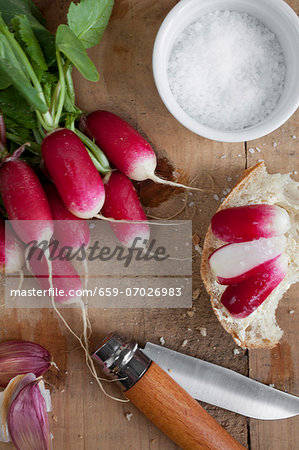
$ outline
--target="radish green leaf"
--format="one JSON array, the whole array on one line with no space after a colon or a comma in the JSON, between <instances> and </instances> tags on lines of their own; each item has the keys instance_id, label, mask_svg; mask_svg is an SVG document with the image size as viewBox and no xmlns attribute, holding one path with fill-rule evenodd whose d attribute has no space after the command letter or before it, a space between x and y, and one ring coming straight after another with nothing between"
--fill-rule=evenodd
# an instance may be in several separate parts
<instances>
[{"instance_id":1,"label":"radish green leaf","mask_svg":"<svg viewBox=\"0 0 299 450\"><path fill-rule=\"evenodd\" d=\"M56 34L56 46L59 51L64 54L79 71L85 78L91 81L95 82L99 80L99 75L94 63L90 60L82 43L68 26L63 24L58 27Z\"/></svg>"},{"instance_id":2,"label":"radish green leaf","mask_svg":"<svg viewBox=\"0 0 299 450\"><path fill-rule=\"evenodd\" d=\"M52 66L56 63L55 44L55 40L53 35L43 26L44 20L42 20L42 17L38 10L34 4L31 0L0 0L0 12L2 15L3 19L8 26L11 26L11 21L15 15L20 15L25 14L29 21L33 32L39 42L45 56L46 62L48 66Z\"/></svg>"},{"instance_id":3,"label":"radish green leaf","mask_svg":"<svg viewBox=\"0 0 299 450\"><path fill-rule=\"evenodd\" d=\"M0 69L0 90L2 90L8 88L11 84L10 78L5 75L6 74L1 71L1 66Z\"/></svg>"},{"instance_id":4,"label":"radish green leaf","mask_svg":"<svg viewBox=\"0 0 299 450\"><path fill-rule=\"evenodd\" d=\"M28 9L32 15L37 20L43 25L47 24L44 18L39 10L35 4L32 0L14 0L13 3L16 4L21 4L22 7L28 8Z\"/></svg>"},{"instance_id":5,"label":"radish green leaf","mask_svg":"<svg viewBox=\"0 0 299 450\"><path fill-rule=\"evenodd\" d=\"M48 69L44 56L39 43L34 34L31 27L27 16L23 15L13 17L12 21L14 28L24 43L26 48L26 51L31 60L32 60L37 64L39 68L45 71Z\"/></svg>"},{"instance_id":6,"label":"radish green leaf","mask_svg":"<svg viewBox=\"0 0 299 450\"><path fill-rule=\"evenodd\" d=\"M47 107L45 103L41 100L36 90L32 85L22 69L22 67L15 57L15 56L6 38L0 33L0 60L1 72L10 80L11 84L17 88L19 92L23 95L28 102L38 110L43 113L47 112Z\"/></svg>"},{"instance_id":7,"label":"radish green leaf","mask_svg":"<svg viewBox=\"0 0 299 450\"><path fill-rule=\"evenodd\" d=\"M23 128L30 129L37 127L36 114L32 110L30 106L24 98L20 96L18 92L13 86L5 90L0 91L0 109L4 115L5 121L9 118L17 124L22 126Z\"/></svg>"},{"instance_id":8,"label":"radish green leaf","mask_svg":"<svg viewBox=\"0 0 299 450\"><path fill-rule=\"evenodd\" d=\"M113 6L113 0L81 0L81 2L77 4L71 3L67 16L68 20L68 24L71 29L84 45L84 48L91 48L99 43L109 21Z\"/></svg>"}]
</instances>

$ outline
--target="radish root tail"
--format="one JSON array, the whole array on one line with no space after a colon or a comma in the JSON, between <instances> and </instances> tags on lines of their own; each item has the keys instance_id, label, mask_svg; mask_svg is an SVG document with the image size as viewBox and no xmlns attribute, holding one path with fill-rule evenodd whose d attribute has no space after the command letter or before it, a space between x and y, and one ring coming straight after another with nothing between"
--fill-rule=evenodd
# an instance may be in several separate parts
<instances>
[{"instance_id":1,"label":"radish root tail","mask_svg":"<svg viewBox=\"0 0 299 450\"><path fill-rule=\"evenodd\" d=\"M88 338L87 333L89 320L87 318L87 310L86 306L82 301L78 302L81 308L83 324L83 341L72 329L58 309L55 303L53 292L54 292L53 281L52 268L52 264L49 258L50 253L48 248L45 252L45 255L47 262L49 274L49 281L51 296L51 300L52 306L55 312L59 317L62 321L68 330L75 338L79 343L83 350L85 355L86 364L92 376L93 376L101 390L106 396L113 400L124 403L130 402L128 399L121 399L113 396L107 393L102 385L101 381L109 381L105 379L98 377L92 357L90 356Z\"/></svg>"},{"instance_id":2,"label":"radish root tail","mask_svg":"<svg viewBox=\"0 0 299 450\"><path fill-rule=\"evenodd\" d=\"M154 174L149 179L157 183L171 186L185 189L190 190L192 190L200 192L206 192L206 190L204 189L194 187L190 186L187 186L183 184L174 182L169 180L165 180L161 178L160 178Z\"/></svg>"},{"instance_id":3,"label":"radish root tail","mask_svg":"<svg viewBox=\"0 0 299 450\"><path fill-rule=\"evenodd\" d=\"M181 224L179 223L170 223L172 222L167 223L163 223L150 221L144 220L131 220L119 219L115 219L110 217L106 217L100 214L96 214L94 217L98 219L103 220L108 222L117 223L137 224L160 225L158 226L177 226Z\"/></svg>"}]
</instances>

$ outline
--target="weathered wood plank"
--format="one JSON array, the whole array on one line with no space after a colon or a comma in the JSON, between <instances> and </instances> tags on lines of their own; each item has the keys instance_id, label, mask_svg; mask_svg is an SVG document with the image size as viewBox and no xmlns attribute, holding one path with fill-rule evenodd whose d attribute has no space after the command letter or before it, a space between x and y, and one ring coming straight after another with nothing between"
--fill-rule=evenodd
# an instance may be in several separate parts
<instances>
[{"instance_id":1,"label":"weathered wood plank","mask_svg":"<svg viewBox=\"0 0 299 450\"><path fill-rule=\"evenodd\" d=\"M283 339L277 347L271 350L249 351L249 358L250 376L267 384L273 384L277 388L295 395L299 395L299 362L297 345L299 337L298 320L298 285L292 287L278 306L277 317L278 323L284 331ZM299 115L298 110L291 119L278 130L270 135L257 141L247 143L249 148L255 149L254 154L248 153L248 164L251 165L260 158L264 159L271 173L279 172L283 173L292 172L294 178L298 180L299 160L299 130L298 123ZM299 432L299 420L298 416L294 418L277 421L265 421L250 420L250 441L252 450L261 450L268 448L275 450L285 449L294 450L298 448ZM295 0L289 0L288 3L298 14L299 10L299 2ZM256 147L260 149L260 153L256 152ZM290 311L295 311L291 315Z\"/></svg>"},{"instance_id":2,"label":"weathered wood plank","mask_svg":"<svg viewBox=\"0 0 299 450\"><path fill-rule=\"evenodd\" d=\"M271 350L257 350L249 352L249 364L251 377L267 384L273 384L277 388L295 395L299 395L299 374L298 341L299 337L298 318L298 285L292 287L284 297L278 308L277 315L278 324L284 331L283 339L277 347ZM257 141L247 143L249 148L254 148L254 153L248 153L248 164L252 165L259 159L264 159L270 173L279 172L283 173L292 172L295 179L298 179L298 173L294 174L299 168L299 113L297 112L289 121L278 130L270 135ZM250 420L250 440L252 450L261 450L267 448L278 450L284 448L292 450L298 448L299 432L299 417L278 421L264 421ZM299 8L299 1L293 1L291 6ZM256 147L262 149L260 153L256 151ZM290 311L295 311L291 315Z\"/></svg>"}]
</instances>

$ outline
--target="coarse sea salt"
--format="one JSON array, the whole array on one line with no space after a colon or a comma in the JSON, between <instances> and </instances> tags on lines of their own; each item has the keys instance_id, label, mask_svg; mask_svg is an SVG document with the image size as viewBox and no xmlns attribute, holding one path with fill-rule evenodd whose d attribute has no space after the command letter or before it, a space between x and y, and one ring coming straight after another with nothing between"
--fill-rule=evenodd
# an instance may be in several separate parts
<instances>
[{"instance_id":1,"label":"coarse sea salt","mask_svg":"<svg viewBox=\"0 0 299 450\"><path fill-rule=\"evenodd\" d=\"M250 127L262 121L273 111L277 104L283 91L286 74L286 67L283 51L275 34L254 16L242 12L225 10L218 10L204 15L184 29L177 38L171 51L168 64L168 78L170 87L177 102L187 114L199 122L216 129L228 130L238 130Z\"/></svg>"}]
</instances>

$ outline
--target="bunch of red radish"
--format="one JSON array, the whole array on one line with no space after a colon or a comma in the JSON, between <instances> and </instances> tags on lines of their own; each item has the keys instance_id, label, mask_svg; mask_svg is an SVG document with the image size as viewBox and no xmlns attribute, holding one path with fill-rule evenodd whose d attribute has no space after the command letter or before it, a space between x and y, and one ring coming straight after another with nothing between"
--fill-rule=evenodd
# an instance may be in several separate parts
<instances>
[{"instance_id":1,"label":"bunch of red radish","mask_svg":"<svg viewBox=\"0 0 299 450\"><path fill-rule=\"evenodd\" d=\"M33 241L49 241L53 236L59 240L61 245L68 245L76 249L89 243L89 229L84 219L89 219L97 216L114 220L111 225L118 239L126 246L131 246L137 236L145 240L149 240L149 228L146 217L136 192L130 179L141 181L149 178L163 183L176 184L158 178L154 173L157 162L155 153L147 141L130 125L114 114L104 111L95 111L82 122L85 133L95 140L102 149L110 161L116 168L106 175L103 180L93 163L81 139L70 129L58 129L47 135L42 143L41 150L45 167L53 184L42 185L36 174L28 164L20 159L20 151L5 159L0 168L0 191L6 211L16 234L25 245ZM10 268L8 258L20 262L10 270L19 270L23 264L19 245L13 240L15 247L14 255L7 253L6 269ZM57 279L61 268L58 260L54 260L52 269L53 280ZM35 273L39 253L35 259L31 257L31 268ZM61 220L76 221L75 225L62 227ZM72 273L73 269L65 263L64 273ZM48 279L40 277L40 281L45 288ZM79 276L72 278L79 283ZM60 299L64 302L72 299ZM126 223L116 223L122 220ZM55 222L55 230L53 220L60 222Z\"/></svg>"},{"instance_id":2,"label":"bunch of red radish","mask_svg":"<svg viewBox=\"0 0 299 450\"><path fill-rule=\"evenodd\" d=\"M221 210L214 215L211 222L211 230L216 238L227 243L213 252L209 258L209 263L218 283L227 286L221 297L221 302L234 318L244 318L248 316L258 308L285 277L288 266L288 259L284 252L286 244L286 239L284 235L290 227L290 221L288 213L277 205L255 204L251 205L231 208Z\"/></svg>"}]
</instances>

